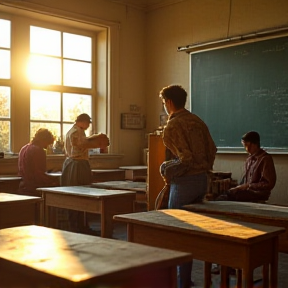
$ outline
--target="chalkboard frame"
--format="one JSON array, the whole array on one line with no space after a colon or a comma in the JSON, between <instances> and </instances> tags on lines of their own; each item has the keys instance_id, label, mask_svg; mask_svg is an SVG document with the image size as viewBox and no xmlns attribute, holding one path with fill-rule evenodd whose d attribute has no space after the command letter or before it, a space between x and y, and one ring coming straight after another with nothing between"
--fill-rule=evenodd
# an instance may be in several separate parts
<instances>
[{"instance_id":1,"label":"chalkboard frame","mask_svg":"<svg viewBox=\"0 0 288 288\"><path fill-rule=\"evenodd\" d=\"M209 48L202 47L190 52L190 93L191 97L190 102L190 110L194 113L198 115L205 121L211 131L211 129L209 126L209 122L206 118L203 111L203 115L201 115L201 110L200 113L195 108L195 98L197 97L197 92L195 88L194 82L200 79L199 76L195 77L195 62L196 60L195 55L204 55L205 52L207 56L208 55L213 56L214 51L221 51L220 53L230 50L230 52L239 50L243 52L246 49L255 46L259 48L263 45L263 47L267 44L273 44L278 43L287 42L287 46L285 43L285 52L288 60L288 35L278 35L274 37L270 37L259 39L251 39L244 41L237 41L237 43L225 43L221 45L215 47ZM213 128L211 133L219 152L232 153L245 153L240 141L243 134L251 130L257 130L261 137L261 141L263 138L265 139L265 129L255 129L255 125L251 125L251 129L247 128L242 130L242 132L237 134L237 144L233 143L233 145L222 145L218 138L215 142L213 132ZM276 154L288 154L288 140L286 145L266 145L264 140L264 145L261 145L264 149ZM287 64L285 72L288 76L288 61ZM288 105L288 96L285 100L285 104ZM288 92L288 83L285 82L286 87ZM287 131L287 135L284 135L288 137L288 128ZM274 61L272 54L272 60L269 61ZM230 117L234 117L233 113ZM260 70L261 65L258 67ZM287 127L288 123L285 123ZM196 97L195 96L195 90L196 92ZM268 96L268 98L273 96ZM217 55L217 53L214 54ZM237 115L234 116L237 117Z\"/></svg>"}]
</instances>

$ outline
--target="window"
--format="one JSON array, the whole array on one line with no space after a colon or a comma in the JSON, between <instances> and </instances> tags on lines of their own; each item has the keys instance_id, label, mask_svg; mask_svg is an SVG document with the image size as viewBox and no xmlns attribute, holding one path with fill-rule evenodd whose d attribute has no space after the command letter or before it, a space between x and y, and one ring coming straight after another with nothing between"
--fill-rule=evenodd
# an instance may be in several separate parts
<instances>
[{"instance_id":1,"label":"window","mask_svg":"<svg viewBox=\"0 0 288 288\"><path fill-rule=\"evenodd\" d=\"M0 152L6 151L10 151L10 146L11 146L10 142L11 136L10 130L11 120L10 116L11 108L11 87L4 85L6 79L10 79L11 75L11 56L10 58L11 52L10 50L11 46L11 22L8 20L0 19L0 78L1 82L0 83L0 140Z\"/></svg>"},{"instance_id":2,"label":"window","mask_svg":"<svg viewBox=\"0 0 288 288\"><path fill-rule=\"evenodd\" d=\"M38 128L49 128L57 138L63 139L79 114L87 112L96 122L87 134L98 131L107 132L107 111L108 79L107 75L108 51L108 27L77 21L79 22L52 16L43 17L43 15L32 12L23 11L23 15L18 11L14 14L15 8L5 8L0 5L0 130L0 152L19 152L20 148L31 140Z\"/></svg>"},{"instance_id":3,"label":"window","mask_svg":"<svg viewBox=\"0 0 288 288\"><path fill-rule=\"evenodd\" d=\"M39 128L44 127L52 131L58 138L62 139L78 115L82 113L87 113L91 115L92 105L92 94L87 94L92 87L92 38L90 37L34 26L30 26L30 57L28 65L28 76L31 83L35 85L46 85L44 89L31 89L30 94L30 137L32 137ZM69 93L65 92L67 87L71 88L75 87L83 90L83 93ZM59 86L55 90L55 85Z\"/></svg>"}]
</instances>

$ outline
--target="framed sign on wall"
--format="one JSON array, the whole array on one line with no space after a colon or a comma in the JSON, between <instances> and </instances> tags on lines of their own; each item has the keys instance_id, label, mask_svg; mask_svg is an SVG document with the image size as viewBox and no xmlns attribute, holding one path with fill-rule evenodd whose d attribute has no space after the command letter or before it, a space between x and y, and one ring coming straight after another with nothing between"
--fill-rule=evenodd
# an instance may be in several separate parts
<instances>
[{"instance_id":1,"label":"framed sign on wall","mask_svg":"<svg viewBox=\"0 0 288 288\"><path fill-rule=\"evenodd\" d=\"M121 113L121 129L144 129L145 127L145 116L139 113Z\"/></svg>"}]
</instances>

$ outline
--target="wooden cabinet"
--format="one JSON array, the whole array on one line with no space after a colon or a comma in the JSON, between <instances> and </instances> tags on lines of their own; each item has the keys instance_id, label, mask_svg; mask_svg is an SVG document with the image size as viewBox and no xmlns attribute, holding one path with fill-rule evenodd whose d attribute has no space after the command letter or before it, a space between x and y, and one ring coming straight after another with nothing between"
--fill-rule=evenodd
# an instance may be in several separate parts
<instances>
[{"instance_id":1,"label":"wooden cabinet","mask_svg":"<svg viewBox=\"0 0 288 288\"><path fill-rule=\"evenodd\" d=\"M148 145L149 150L148 155L148 170L147 181L148 185L147 189L148 203L148 210L155 210L155 201L159 193L165 184L159 171L160 166L165 159L165 147L163 143L162 137L163 136L159 135L149 134Z\"/></svg>"}]
</instances>

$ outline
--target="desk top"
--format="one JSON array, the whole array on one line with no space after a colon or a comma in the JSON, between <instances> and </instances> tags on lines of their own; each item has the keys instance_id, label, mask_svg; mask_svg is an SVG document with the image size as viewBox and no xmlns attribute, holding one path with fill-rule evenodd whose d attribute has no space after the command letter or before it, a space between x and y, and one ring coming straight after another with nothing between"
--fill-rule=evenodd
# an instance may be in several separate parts
<instances>
[{"instance_id":1,"label":"desk top","mask_svg":"<svg viewBox=\"0 0 288 288\"><path fill-rule=\"evenodd\" d=\"M147 166L143 165L144 166L139 165L141 166L123 166L119 167L119 169L130 170L147 170Z\"/></svg>"},{"instance_id":2,"label":"desk top","mask_svg":"<svg viewBox=\"0 0 288 288\"><path fill-rule=\"evenodd\" d=\"M118 169L91 169L92 173L110 173L117 172L121 172L124 170Z\"/></svg>"},{"instance_id":3,"label":"desk top","mask_svg":"<svg viewBox=\"0 0 288 288\"><path fill-rule=\"evenodd\" d=\"M31 196L22 195L6 193L1 193L0 191L0 206L2 203L6 203L18 201L34 201L34 202L38 201L42 201L42 199L41 197Z\"/></svg>"},{"instance_id":4,"label":"desk top","mask_svg":"<svg viewBox=\"0 0 288 288\"><path fill-rule=\"evenodd\" d=\"M15 181L15 180L19 181L23 178L20 176L1 176L0 178L0 182L9 181Z\"/></svg>"},{"instance_id":5,"label":"desk top","mask_svg":"<svg viewBox=\"0 0 288 288\"><path fill-rule=\"evenodd\" d=\"M147 188L147 186L145 182L141 182L125 181L106 181L108 182L104 182L92 183L91 187L98 188L114 189L125 190L137 191L142 192L140 191L146 192Z\"/></svg>"},{"instance_id":6,"label":"desk top","mask_svg":"<svg viewBox=\"0 0 288 288\"><path fill-rule=\"evenodd\" d=\"M160 264L163 268L170 267L192 259L191 253L186 253L152 247L128 242L75 233L38 226L30 225L28 226L16 227L0 230L0 258L17 264L26 266L36 272L41 271L46 274L68 280L70 282L84 282L88 280L106 277L108 279L118 274L115 273L132 273L130 275L134 275L139 269L147 267L150 265Z\"/></svg>"},{"instance_id":7,"label":"desk top","mask_svg":"<svg viewBox=\"0 0 288 288\"><path fill-rule=\"evenodd\" d=\"M38 191L47 192L58 194L67 194L79 196L93 197L94 198L113 197L123 195L121 196L130 195L132 194L136 195L136 192L132 191L120 190L109 190L97 188L92 188L85 186L62 186L60 187L53 187L37 188Z\"/></svg>"},{"instance_id":8,"label":"desk top","mask_svg":"<svg viewBox=\"0 0 288 288\"><path fill-rule=\"evenodd\" d=\"M221 201L206 201L202 203L186 205L183 208L186 210L196 212L218 214L230 216L229 215L242 216L240 215L247 216L253 216L264 219L274 219L288 221L288 207L283 207L274 205L264 204L245 202Z\"/></svg>"},{"instance_id":9,"label":"desk top","mask_svg":"<svg viewBox=\"0 0 288 288\"><path fill-rule=\"evenodd\" d=\"M232 241L244 243L251 243L263 240L263 239L272 237L284 232L284 228L244 222L236 219L230 219L227 217L216 216L218 215L208 216L204 215L177 209L168 209L164 210L161 210L127 214L119 215L112 217L116 220L122 221L130 224L136 224L172 231L178 233L192 234L221 239L229 239Z\"/></svg>"}]
</instances>

